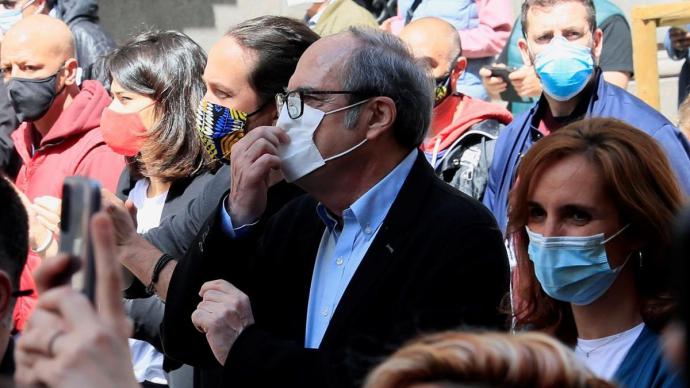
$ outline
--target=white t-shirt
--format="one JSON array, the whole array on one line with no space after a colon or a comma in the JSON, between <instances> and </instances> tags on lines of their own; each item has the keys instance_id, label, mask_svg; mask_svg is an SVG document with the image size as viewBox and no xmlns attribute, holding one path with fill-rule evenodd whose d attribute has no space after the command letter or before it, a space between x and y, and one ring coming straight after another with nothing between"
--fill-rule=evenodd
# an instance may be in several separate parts
<instances>
[{"instance_id":1,"label":"white t-shirt","mask_svg":"<svg viewBox=\"0 0 690 388\"><path fill-rule=\"evenodd\" d=\"M611 380L627 355L630 349L641 333L645 325L642 323L634 327L618 334L597 339L587 340L578 338L575 352L578 358L597 376L603 379Z\"/></svg>"},{"instance_id":2,"label":"white t-shirt","mask_svg":"<svg viewBox=\"0 0 690 388\"><path fill-rule=\"evenodd\" d=\"M164 356L151 345L147 342L133 339L129 339L129 343L131 352L135 377L139 383L146 381L158 384L167 385L167 377L163 369ZM148 179L141 179L136 182L134 187L130 190L129 197L137 210L137 232L141 234L159 225L162 212L168 192L167 191L154 197L147 197L147 192L149 185Z\"/></svg>"},{"instance_id":3,"label":"white t-shirt","mask_svg":"<svg viewBox=\"0 0 690 388\"><path fill-rule=\"evenodd\" d=\"M161 216L168 192L167 191L149 199L147 192L149 185L148 179L141 179L136 182L134 187L130 190L129 197L137 210L137 233L141 234L145 233L150 229L157 227L159 225Z\"/></svg>"}]
</instances>

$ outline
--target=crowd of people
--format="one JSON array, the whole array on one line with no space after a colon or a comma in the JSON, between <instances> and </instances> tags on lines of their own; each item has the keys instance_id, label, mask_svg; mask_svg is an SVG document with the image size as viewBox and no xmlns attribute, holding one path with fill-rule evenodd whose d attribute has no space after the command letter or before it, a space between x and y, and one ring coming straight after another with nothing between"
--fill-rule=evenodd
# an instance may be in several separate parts
<instances>
[{"instance_id":1,"label":"crowd of people","mask_svg":"<svg viewBox=\"0 0 690 388\"><path fill-rule=\"evenodd\" d=\"M524 0L514 21L509 0L399 0L396 15L377 19L363 2L348 0L311 1L303 21L266 15L233 25L207 52L179 31L144 31L118 46L99 25L95 0L0 0L0 90L0 346L2 383L54 387L409 387L681 387L686 385L684 252L689 237L675 229L690 190L690 144L679 128L690 123L690 101L681 105L679 127L625 89L633 74L630 29L622 11L610 0ZM60 248L62 181L73 174L100 181L102 206L90 223L95 269L94 300L64 282L81 265ZM666 49L677 58L687 55L690 34L678 27L670 31Z\"/></svg>"}]
</instances>

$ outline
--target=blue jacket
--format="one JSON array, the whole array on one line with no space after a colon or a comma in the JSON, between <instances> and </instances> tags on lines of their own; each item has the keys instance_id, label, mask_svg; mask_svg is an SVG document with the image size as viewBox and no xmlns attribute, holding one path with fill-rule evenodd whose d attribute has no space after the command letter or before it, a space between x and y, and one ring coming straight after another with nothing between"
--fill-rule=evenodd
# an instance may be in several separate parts
<instances>
[{"instance_id":1,"label":"blue jacket","mask_svg":"<svg viewBox=\"0 0 690 388\"><path fill-rule=\"evenodd\" d=\"M601 75L601 71L597 71L594 88L587 107L586 117L607 117L621 120L647 133L657 140L664 150L677 177L681 188L686 194L690 193L690 145L682 133L660 113L639 99L622 89L604 81ZM519 158L542 136L537 129L541 117L536 117L540 106L547 103L543 97L529 109L519 116L501 132L497 141L492 164L489 173L489 180L483 202L494 214L502 231L505 233L508 219L508 196L513 184Z\"/></svg>"},{"instance_id":2,"label":"blue jacket","mask_svg":"<svg viewBox=\"0 0 690 388\"><path fill-rule=\"evenodd\" d=\"M669 388L674 387L682 388L686 386L685 382L679 371L673 369L673 367L666 361L662 352L659 335L652 331L649 327L645 326L642 332L631 348L616 372L613 380L622 388L647 387Z\"/></svg>"}]
</instances>

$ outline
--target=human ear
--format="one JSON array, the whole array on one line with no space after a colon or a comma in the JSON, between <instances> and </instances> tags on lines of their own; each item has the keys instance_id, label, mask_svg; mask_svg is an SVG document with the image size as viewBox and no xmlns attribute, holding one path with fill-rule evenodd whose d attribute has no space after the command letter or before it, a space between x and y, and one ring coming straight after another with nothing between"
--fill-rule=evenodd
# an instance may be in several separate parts
<instances>
[{"instance_id":1,"label":"human ear","mask_svg":"<svg viewBox=\"0 0 690 388\"><path fill-rule=\"evenodd\" d=\"M63 67L63 73L65 76L64 80L64 84L68 86L76 84L77 80L77 70L79 66L76 59L70 57L65 63Z\"/></svg>"},{"instance_id":2,"label":"human ear","mask_svg":"<svg viewBox=\"0 0 690 388\"><path fill-rule=\"evenodd\" d=\"M451 72L451 87L454 92L456 89L457 80L460 78L465 71L467 66L467 60L464 56L460 56L456 62L455 66Z\"/></svg>"},{"instance_id":3,"label":"human ear","mask_svg":"<svg viewBox=\"0 0 690 388\"><path fill-rule=\"evenodd\" d=\"M393 127L397 113L395 103L390 97L380 96L371 99L366 105L366 110L360 118L366 120L367 132L367 140L373 140L379 138Z\"/></svg>"},{"instance_id":4,"label":"human ear","mask_svg":"<svg viewBox=\"0 0 690 388\"><path fill-rule=\"evenodd\" d=\"M529 50L527 42L524 38L520 38L518 41L518 45L523 61L523 63L527 66L533 66L532 61L529 52Z\"/></svg>"},{"instance_id":5,"label":"human ear","mask_svg":"<svg viewBox=\"0 0 690 388\"><path fill-rule=\"evenodd\" d=\"M8 275L5 271L0 270L0 322L6 322L8 315L11 316L13 311L12 307L12 285Z\"/></svg>"}]
</instances>

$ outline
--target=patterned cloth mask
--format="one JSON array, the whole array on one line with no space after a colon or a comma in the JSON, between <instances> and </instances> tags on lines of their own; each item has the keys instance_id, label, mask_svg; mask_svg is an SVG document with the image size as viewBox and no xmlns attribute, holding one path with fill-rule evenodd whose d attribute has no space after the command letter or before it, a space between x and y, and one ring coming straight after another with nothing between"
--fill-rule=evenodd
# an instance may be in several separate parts
<instances>
[{"instance_id":1,"label":"patterned cloth mask","mask_svg":"<svg viewBox=\"0 0 690 388\"><path fill-rule=\"evenodd\" d=\"M434 104L437 105L445 99L450 93L450 78L451 74L449 73L448 75L442 78L435 80L435 93L434 97L435 99Z\"/></svg>"},{"instance_id":2,"label":"patterned cloth mask","mask_svg":"<svg viewBox=\"0 0 690 388\"><path fill-rule=\"evenodd\" d=\"M197 132L208 155L214 160L219 160L224 163L228 164L230 160L231 147L245 135L246 131L246 126L248 118L262 109L264 104L252 113L248 113L212 103L202 98L197 110L196 123Z\"/></svg>"}]
</instances>

